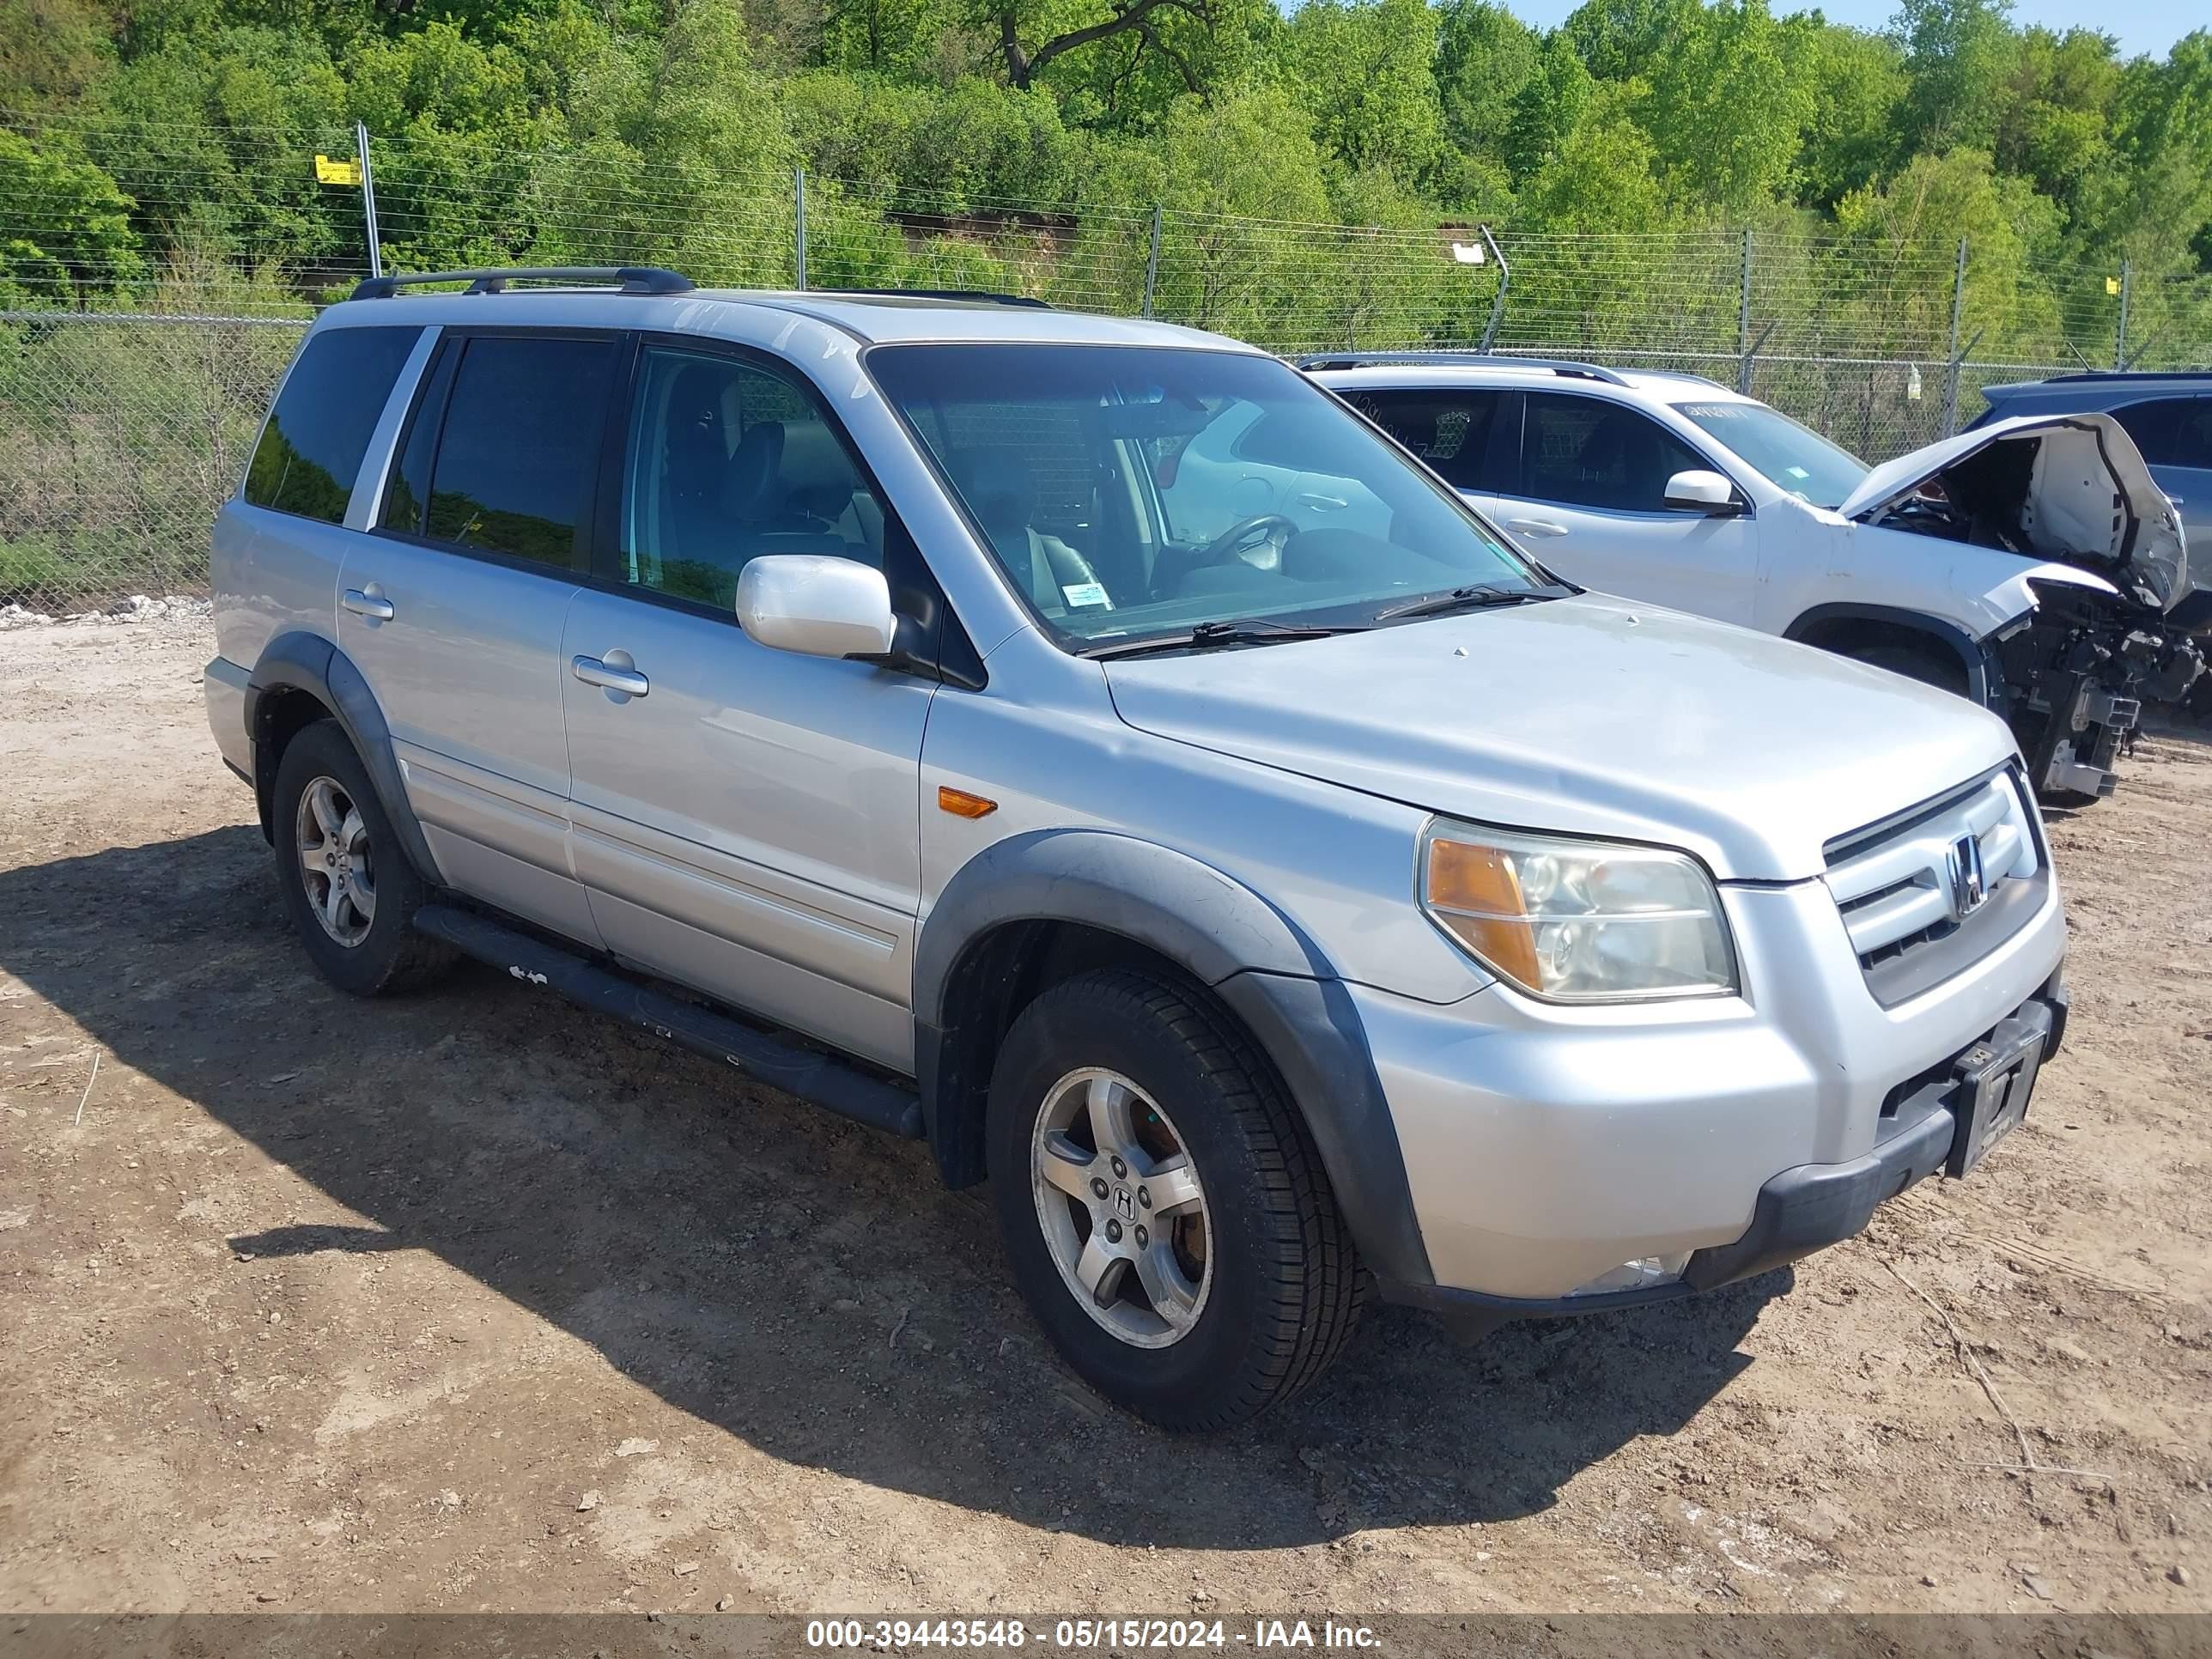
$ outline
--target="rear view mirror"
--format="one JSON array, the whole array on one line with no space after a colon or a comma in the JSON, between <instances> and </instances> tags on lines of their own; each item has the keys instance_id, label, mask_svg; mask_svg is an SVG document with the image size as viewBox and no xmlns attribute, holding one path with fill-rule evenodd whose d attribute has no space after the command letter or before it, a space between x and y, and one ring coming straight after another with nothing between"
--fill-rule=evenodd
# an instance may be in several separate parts
<instances>
[{"instance_id":1,"label":"rear view mirror","mask_svg":"<svg viewBox=\"0 0 2212 1659\"><path fill-rule=\"evenodd\" d=\"M886 580L881 571L848 558L823 555L778 555L757 557L746 563L739 577L735 604L736 616L747 635L763 645L802 654L835 659L881 657L891 651L896 629Z\"/></svg>"},{"instance_id":2,"label":"rear view mirror","mask_svg":"<svg viewBox=\"0 0 2212 1659\"><path fill-rule=\"evenodd\" d=\"M1699 511L1716 517L1740 514L1744 507L1730 481L1719 472L1705 470L1687 470L1673 474L1666 486L1662 500L1668 507Z\"/></svg>"}]
</instances>

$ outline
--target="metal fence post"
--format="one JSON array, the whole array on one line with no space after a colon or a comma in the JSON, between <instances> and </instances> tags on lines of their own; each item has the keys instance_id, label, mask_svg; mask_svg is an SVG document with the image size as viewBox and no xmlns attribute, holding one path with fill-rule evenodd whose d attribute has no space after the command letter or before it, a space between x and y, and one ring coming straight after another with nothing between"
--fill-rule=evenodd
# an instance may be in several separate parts
<instances>
[{"instance_id":1,"label":"metal fence post","mask_svg":"<svg viewBox=\"0 0 2212 1659\"><path fill-rule=\"evenodd\" d=\"M357 121L356 125L356 138L364 216L369 275L374 278L383 276L380 253L380 237L370 160L368 135L364 123Z\"/></svg>"},{"instance_id":2,"label":"metal fence post","mask_svg":"<svg viewBox=\"0 0 2212 1659\"><path fill-rule=\"evenodd\" d=\"M1968 251L1967 238L1960 237L1958 250L1947 356L1947 374L1943 419L1943 436L1949 437L1956 432L1962 361L1960 342Z\"/></svg>"},{"instance_id":3,"label":"metal fence post","mask_svg":"<svg viewBox=\"0 0 2212 1659\"><path fill-rule=\"evenodd\" d=\"M1149 251L1145 276L1141 310L1141 316L1148 320L1153 317L1158 264L1162 243L1163 209L1157 203L1152 210Z\"/></svg>"},{"instance_id":4,"label":"metal fence post","mask_svg":"<svg viewBox=\"0 0 2212 1659\"><path fill-rule=\"evenodd\" d=\"M2130 261L2124 258L2121 264L2119 283L2119 301L2113 366L2116 372L2124 371L2127 366L2126 345L2131 293L2131 265Z\"/></svg>"},{"instance_id":5,"label":"metal fence post","mask_svg":"<svg viewBox=\"0 0 2212 1659\"><path fill-rule=\"evenodd\" d=\"M1486 356L1492 353L1504 317L1510 277L1510 269L1501 247L1486 222L1479 222L1477 229L1498 267L1498 280L1491 310L1478 347L1478 352Z\"/></svg>"},{"instance_id":6,"label":"metal fence post","mask_svg":"<svg viewBox=\"0 0 2212 1659\"><path fill-rule=\"evenodd\" d=\"M794 167L794 289L804 292L808 287L805 177L804 167Z\"/></svg>"},{"instance_id":7,"label":"metal fence post","mask_svg":"<svg viewBox=\"0 0 2212 1659\"><path fill-rule=\"evenodd\" d=\"M1747 226L1742 234L1740 289L1739 324L1739 392L1748 396L1750 386L1751 339L1750 335L1753 275L1753 233Z\"/></svg>"}]
</instances>

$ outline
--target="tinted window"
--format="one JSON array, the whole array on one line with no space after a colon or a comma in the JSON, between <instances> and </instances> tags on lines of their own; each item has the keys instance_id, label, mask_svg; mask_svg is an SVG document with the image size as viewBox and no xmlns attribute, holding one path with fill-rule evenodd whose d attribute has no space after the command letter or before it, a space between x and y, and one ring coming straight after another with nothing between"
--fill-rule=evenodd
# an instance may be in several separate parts
<instances>
[{"instance_id":1,"label":"tinted window","mask_svg":"<svg viewBox=\"0 0 2212 1659\"><path fill-rule=\"evenodd\" d=\"M615 349L611 342L577 338L484 337L469 340L455 369L431 466L425 533L434 538L558 565L571 563L576 530L590 500Z\"/></svg>"},{"instance_id":2,"label":"tinted window","mask_svg":"<svg viewBox=\"0 0 2212 1659\"><path fill-rule=\"evenodd\" d=\"M826 554L882 565L883 513L845 447L806 391L786 377L726 356L650 348L641 356L626 461L617 576L627 582L726 610L733 602L738 574L749 559L768 554Z\"/></svg>"},{"instance_id":3,"label":"tinted window","mask_svg":"<svg viewBox=\"0 0 2212 1659\"><path fill-rule=\"evenodd\" d=\"M2212 469L2212 398L2163 398L2135 404L2112 411L2150 465Z\"/></svg>"},{"instance_id":4,"label":"tinted window","mask_svg":"<svg viewBox=\"0 0 2212 1659\"><path fill-rule=\"evenodd\" d=\"M1374 391L1358 389L1345 392L1346 399L1455 487L1468 490L1502 489L1504 484L1486 464L1501 393L1491 391Z\"/></svg>"},{"instance_id":5,"label":"tinted window","mask_svg":"<svg viewBox=\"0 0 2212 1659\"><path fill-rule=\"evenodd\" d=\"M249 465L243 494L249 503L337 524L342 522L362 459L396 380L420 334L415 327L332 328L312 336L283 385Z\"/></svg>"},{"instance_id":6,"label":"tinted window","mask_svg":"<svg viewBox=\"0 0 2212 1659\"><path fill-rule=\"evenodd\" d=\"M1521 493L1538 500L1622 511L1662 511L1665 483L1678 471L1706 469L1705 461L1638 410L1600 399L1555 393L1529 393L1527 405L1525 482Z\"/></svg>"}]
</instances>

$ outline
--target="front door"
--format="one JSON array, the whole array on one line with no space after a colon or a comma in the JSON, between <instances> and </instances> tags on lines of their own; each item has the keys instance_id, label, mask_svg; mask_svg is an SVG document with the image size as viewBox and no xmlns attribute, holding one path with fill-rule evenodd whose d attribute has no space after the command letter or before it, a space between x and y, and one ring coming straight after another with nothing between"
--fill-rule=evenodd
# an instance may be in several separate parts
<instances>
[{"instance_id":1,"label":"front door","mask_svg":"<svg viewBox=\"0 0 2212 1659\"><path fill-rule=\"evenodd\" d=\"M732 605L746 560L778 552L828 554L881 564L887 531L881 504L814 394L788 368L749 355L651 341L640 350L629 403L617 514L599 537L599 583L580 592L568 610L562 653L575 865L609 949L637 965L897 1069L912 1067L911 957L919 901L919 772L923 727L934 683L858 662L805 657L755 644L738 627Z\"/></svg>"},{"instance_id":2,"label":"front door","mask_svg":"<svg viewBox=\"0 0 2212 1659\"><path fill-rule=\"evenodd\" d=\"M1519 479L1502 494L1496 512L1504 527L1540 561L1583 586L1746 625L1754 623L1758 583L1756 524L1748 514L1722 517L1665 505L1667 480L1680 471L1712 470L1711 463L1642 411L1610 399L1572 393L1528 392Z\"/></svg>"},{"instance_id":3,"label":"front door","mask_svg":"<svg viewBox=\"0 0 2212 1659\"><path fill-rule=\"evenodd\" d=\"M562 712L562 629L578 584L617 346L612 336L446 331L404 434L370 533L352 538L340 580L339 644L368 679L388 722L409 799L445 877L456 888L591 945L599 943L581 887L569 871L566 817L568 767Z\"/></svg>"}]
</instances>

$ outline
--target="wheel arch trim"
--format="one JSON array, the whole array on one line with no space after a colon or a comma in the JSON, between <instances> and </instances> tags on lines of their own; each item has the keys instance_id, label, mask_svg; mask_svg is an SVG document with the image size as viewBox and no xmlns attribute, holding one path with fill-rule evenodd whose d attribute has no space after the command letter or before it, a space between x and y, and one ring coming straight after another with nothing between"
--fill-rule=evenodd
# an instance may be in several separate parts
<instances>
[{"instance_id":1,"label":"wheel arch trim","mask_svg":"<svg viewBox=\"0 0 2212 1659\"><path fill-rule=\"evenodd\" d=\"M1942 617L1899 606L1846 602L1816 605L1801 614L1784 629L1784 637L1801 643L1826 626L1836 623L1868 623L1893 628L1920 635L1940 647L1958 661L1966 675L1969 698L1984 707L1996 708L2004 697L2002 684L1985 645L1966 629Z\"/></svg>"},{"instance_id":2,"label":"wheel arch trim","mask_svg":"<svg viewBox=\"0 0 2212 1659\"><path fill-rule=\"evenodd\" d=\"M1318 1151L1340 1208L1364 1258L1379 1275L1413 1284L1433 1282L1394 1123L1354 1002L1322 950L1297 924L1250 888L1190 855L1112 830L1046 830L1011 836L975 854L946 884L921 929L914 957L916 1061L926 1132L948 1186L964 1186L982 1177L981 1102L988 1076L964 1055L958 1036L965 976L977 961L976 947L1009 923L1073 923L1134 942L1189 975L1244 1026L1279 1074Z\"/></svg>"},{"instance_id":3,"label":"wheel arch trim","mask_svg":"<svg viewBox=\"0 0 2212 1659\"><path fill-rule=\"evenodd\" d=\"M360 759L410 863L427 883L442 885L442 877L408 798L388 726L377 700L357 666L331 640L304 629L280 633L267 644L253 667L245 691L244 719L254 748L256 793L264 832L270 833L275 767L262 763L264 717L270 693L297 690L313 697L333 714Z\"/></svg>"}]
</instances>

